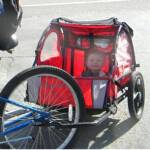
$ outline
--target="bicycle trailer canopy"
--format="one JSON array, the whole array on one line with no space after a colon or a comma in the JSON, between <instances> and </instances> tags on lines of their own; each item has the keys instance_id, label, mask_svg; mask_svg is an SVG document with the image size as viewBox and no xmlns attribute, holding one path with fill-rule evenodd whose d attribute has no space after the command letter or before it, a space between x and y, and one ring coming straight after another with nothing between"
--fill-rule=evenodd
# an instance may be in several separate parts
<instances>
[{"instance_id":1,"label":"bicycle trailer canopy","mask_svg":"<svg viewBox=\"0 0 150 150\"><path fill-rule=\"evenodd\" d=\"M58 18L51 21L50 25L46 28L38 44L36 52L37 54L34 65L48 65L57 67L64 70L70 74L76 81L81 89L85 100L85 104L86 108L103 108L105 104L106 98L110 101L115 97L117 97L118 87L112 82L112 78L116 79L122 76L131 69L133 64L135 64L135 60L133 51L133 47L131 37L133 34L133 30L124 22L120 22L115 18L111 18L106 20L96 21L83 21L79 22L66 19L62 18ZM93 50L98 51L103 54L103 62L99 70L106 74L102 77L83 77L82 73L87 69L85 65L86 57L86 53ZM130 77L126 77L119 81L123 86L127 83ZM40 102L49 103L50 105L50 100L44 100L40 98ZM43 88L45 83L44 79L41 79L41 84ZM42 90L40 87L40 91Z\"/></svg>"}]
</instances>

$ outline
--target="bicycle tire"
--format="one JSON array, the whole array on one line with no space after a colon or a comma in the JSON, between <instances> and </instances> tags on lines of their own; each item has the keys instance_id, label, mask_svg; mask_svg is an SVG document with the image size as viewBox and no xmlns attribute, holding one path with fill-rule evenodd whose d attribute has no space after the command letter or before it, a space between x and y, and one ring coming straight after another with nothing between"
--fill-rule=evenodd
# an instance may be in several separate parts
<instances>
[{"instance_id":1,"label":"bicycle tire","mask_svg":"<svg viewBox=\"0 0 150 150\"><path fill-rule=\"evenodd\" d=\"M145 98L145 94L144 81L143 77L141 73L137 71L134 71L131 76L131 79L128 84L128 104L129 112L131 117L135 122L139 121L142 117L144 109Z\"/></svg>"},{"instance_id":2,"label":"bicycle tire","mask_svg":"<svg viewBox=\"0 0 150 150\"><path fill-rule=\"evenodd\" d=\"M79 87L75 81L69 74L62 70L55 67L41 66L39 67L31 68L24 71L15 76L13 79L11 79L3 89L0 95L3 97L12 99L14 93L21 94L16 92L13 92L21 85L22 88L23 81L28 81L29 78L38 77L41 75L43 75L40 79L43 77L47 76L51 76L56 79L65 84L68 89L72 95L74 100L74 103L71 110L73 114L71 117L73 123L78 123L82 118L83 113L84 109L83 97L81 91ZM23 141L14 144L13 142L7 142L10 147L10 148L21 149L53 149L60 148L62 149L68 146L71 142L77 131L77 128L58 129L54 127L37 127L39 126L33 127L32 125L32 130L27 129L29 128L25 128L20 132L21 131L14 133L17 134L17 135L5 136L5 139L9 141L10 140L24 135L19 135L20 134L26 134L22 132L25 132L30 131L29 135L31 132L34 136L31 143L31 140ZM0 126L2 130L6 130L5 123L7 120L6 115L5 115L9 108L9 104L5 103L0 103L0 106L1 110L0 115L2 115L2 121L0 124ZM70 113L68 109L69 105L65 106L65 111L63 110L65 112L61 112L58 108L61 106L57 106L57 113L61 113L58 115L62 115L64 113L63 117L57 117L55 113L56 118L61 120L65 122L70 123L67 119L67 115ZM48 111L53 111L55 108L48 106L53 104L48 104L45 106L45 103L41 105L45 107L49 109ZM25 103L36 103L34 102L29 102L31 101L26 102L25 97L23 101ZM59 138L55 135L54 136L54 132L55 130L55 134L61 134ZM53 134L51 138L50 133ZM40 139L44 138L44 140L43 141ZM38 140L37 140L37 136L39 136ZM53 138L57 138L58 139L51 139ZM26 92L26 97L27 95L27 90ZM47 143L44 145L45 141ZM63 95L64 99L66 98ZM25 90L21 90L24 91L25 93ZM17 97L19 96L14 95ZM42 134L45 133L45 135ZM63 136L65 137L60 137ZM56 132L57 129L57 133Z\"/></svg>"}]
</instances>

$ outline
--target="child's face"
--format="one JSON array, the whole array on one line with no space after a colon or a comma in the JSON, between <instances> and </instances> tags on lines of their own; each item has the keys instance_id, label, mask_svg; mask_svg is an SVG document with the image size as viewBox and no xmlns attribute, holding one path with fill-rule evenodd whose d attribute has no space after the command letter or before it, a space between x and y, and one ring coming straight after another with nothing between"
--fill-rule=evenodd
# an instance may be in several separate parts
<instances>
[{"instance_id":1,"label":"child's face","mask_svg":"<svg viewBox=\"0 0 150 150\"><path fill-rule=\"evenodd\" d=\"M102 55L98 54L97 54L93 53L95 54L91 54L87 57L86 64L87 68L93 72L98 71L99 71L101 67L103 62L103 58Z\"/></svg>"}]
</instances>

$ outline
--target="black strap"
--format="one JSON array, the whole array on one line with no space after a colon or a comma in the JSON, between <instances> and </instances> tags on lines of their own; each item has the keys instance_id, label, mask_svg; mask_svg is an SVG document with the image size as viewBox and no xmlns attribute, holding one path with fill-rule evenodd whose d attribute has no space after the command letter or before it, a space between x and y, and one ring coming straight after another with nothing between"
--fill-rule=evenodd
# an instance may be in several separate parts
<instances>
[{"instance_id":1,"label":"black strap","mask_svg":"<svg viewBox=\"0 0 150 150\"><path fill-rule=\"evenodd\" d=\"M129 32L132 37L134 35L133 30L126 22L122 22L122 24L125 30Z\"/></svg>"}]
</instances>

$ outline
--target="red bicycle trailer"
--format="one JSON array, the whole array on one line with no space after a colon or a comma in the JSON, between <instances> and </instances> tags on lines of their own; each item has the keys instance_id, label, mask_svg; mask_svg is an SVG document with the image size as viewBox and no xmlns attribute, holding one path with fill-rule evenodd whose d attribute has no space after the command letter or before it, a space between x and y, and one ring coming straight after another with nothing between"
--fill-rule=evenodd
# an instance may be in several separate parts
<instances>
[{"instance_id":1,"label":"red bicycle trailer","mask_svg":"<svg viewBox=\"0 0 150 150\"><path fill-rule=\"evenodd\" d=\"M144 81L141 73L135 70L140 65L136 63L134 49L132 41L133 31L126 22L120 22L115 18L111 18L106 20L94 21L74 21L63 18L57 18L52 20L48 27L45 29L36 49L36 56L34 66L50 66L55 73L51 77L44 76L35 78L28 81L28 91L27 89L28 96L28 100L33 101L45 107L49 107L53 110L57 109L55 116L55 125L63 128L66 127L70 129L69 133L73 130L77 131L77 127L82 126L94 125L99 124L111 115L117 113L117 106L123 99L128 101L129 112L132 118L136 121L140 120L142 116L144 105ZM85 64L86 58L86 53L93 50L100 52L103 56L102 66L98 69L105 74L102 76L82 76L83 73L87 68ZM87 112L90 110L95 111L102 114L100 118L93 122L88 122L82 118L83 112ZM62 147L66 147L72 139L75 133L74 133L68 141ZM33 100L33 93L29 91L33 91L32 89L37 92ZM60 109L62 114L57 115ZM57 74L60 78L55 78ZM63 115L65 107L65 115ZM63 80L60 79L62 76Z\"/></svg>"}]
</instances>

